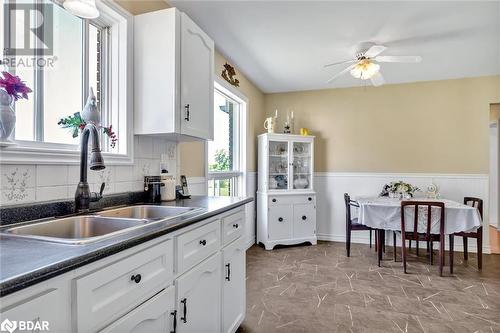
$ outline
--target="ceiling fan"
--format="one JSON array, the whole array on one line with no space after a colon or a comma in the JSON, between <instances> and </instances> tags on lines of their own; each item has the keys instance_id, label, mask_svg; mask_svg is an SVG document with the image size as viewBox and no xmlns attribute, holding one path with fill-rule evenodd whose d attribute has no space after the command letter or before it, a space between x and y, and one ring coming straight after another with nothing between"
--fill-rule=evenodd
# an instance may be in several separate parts
<instances>
[{"instance_id":1,"label":"ceiling fan","mask_svg":"<svg viewBox=\"0 0 500 333\"><path fill-rule=\"evenodd\" d=\"M325 68L337 65L350 63L350 65L327 81L328 84L348 72L354 77L364 80L370 80L374 86L384 85L385 81L380 71L380 65L377 63L418 63L422 61L422 56L381 56L380 54L386 50L386 46L369 43L364 45L363 51L358 51L355 55L354 59L338 62L328 64L324 66Z\"/></svg>"}]
</instances>

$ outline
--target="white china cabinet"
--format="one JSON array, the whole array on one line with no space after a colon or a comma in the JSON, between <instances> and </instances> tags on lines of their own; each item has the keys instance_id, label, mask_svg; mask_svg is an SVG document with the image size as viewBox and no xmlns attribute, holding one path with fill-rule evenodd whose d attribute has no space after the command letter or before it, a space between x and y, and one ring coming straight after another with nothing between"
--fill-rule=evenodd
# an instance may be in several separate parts
<instances>
[{"instance_id":1,"label":"white china cabinet","mask_svg":"<svg viewBox=\"0 0 500 333\"><path fill-rule=\"evenodd\" d=\"M200 139L213 140L214 48L214 41L184 13L175 8L170 8L134 16L134 74L135 134L148 135L157 135L174 138L179 140Z\"/></svg>"},{"instance_id":2,"label":"white china cabinet","mask_svg":"<svg viewBox=\"0 0 500 333\"><path fill-rule=\"evenodd\" d=\"M257 241L264 244L267 250L273 249L276 244L288 245L308 242L315 245L317 241L316 234L316 199L313 187L314 157L314 137L288 134L271 134L267 133L258 136L258 164L257 221Z\"/></svg>"}]
</instances>

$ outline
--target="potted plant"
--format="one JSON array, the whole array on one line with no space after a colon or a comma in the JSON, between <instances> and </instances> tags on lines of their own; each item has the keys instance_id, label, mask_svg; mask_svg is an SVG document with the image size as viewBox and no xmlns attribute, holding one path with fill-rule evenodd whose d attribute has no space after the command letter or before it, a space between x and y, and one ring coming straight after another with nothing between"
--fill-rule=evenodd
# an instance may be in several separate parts
<instances>
[{"instance_id":1,"label":"potted plant","mask_svg":"<svg viewBox=\"0 0 500 333\"><path fill-rule=\"evenodd\" d=\"M14 108L14 103L20 99L28 99L28 93L33 92L20 78L5 71L3 71L0 76L0 143L8 144L12 143L11 135L15 128L16 118Z\"/></svg>"}]
</instances>

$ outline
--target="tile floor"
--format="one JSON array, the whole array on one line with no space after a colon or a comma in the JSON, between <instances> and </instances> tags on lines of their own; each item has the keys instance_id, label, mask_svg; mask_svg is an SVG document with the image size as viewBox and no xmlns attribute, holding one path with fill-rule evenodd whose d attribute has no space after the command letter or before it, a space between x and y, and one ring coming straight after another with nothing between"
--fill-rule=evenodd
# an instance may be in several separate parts
<instances>
[{"instance_id":1,"label":"tile floor","mask_svg":"<svg viewBox=\"0 0 500 333\"><path fill-rule=\"evenodd\" d=\"M239 331L244 332L440 332L500 333L500 255L485 255L483 261L484 269L480 273L475 267L475 258L469 261L469 266L462 262L462 253L455 253L455 275L449 276L449 268L445 266L445 276L439 278L437 265L427 266L424 250L417 259L413 249L409 262L409 274L403 274L401 263L392 261L392 249L388 246L382 268L377 267L375 251L366 245L353 244L351 258L345 257L345 243L319 242L317 246L298 246L281 248L266 252L262 247L254 246L247 251L247 316Z\"/></svg>"}]
</instances>

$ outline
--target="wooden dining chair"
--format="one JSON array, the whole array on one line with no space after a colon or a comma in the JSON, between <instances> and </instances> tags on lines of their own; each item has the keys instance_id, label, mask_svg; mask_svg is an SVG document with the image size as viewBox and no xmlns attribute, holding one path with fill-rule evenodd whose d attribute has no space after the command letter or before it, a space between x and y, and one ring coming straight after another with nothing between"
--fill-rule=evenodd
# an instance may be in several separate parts
<instances>
[{"instance_id":1,"label":"wooden dining chair","mask_svg":"<svg viewBox=\"0 0 500 333\"><path fill-rule=\"evenodd\" d=\"M407 273L407 265L406 240L409 240L430 242L430 260L432 264L432 242L438 241L440 243L439 252L439 273L442 277L445 258L445 236L444 232L445 220L445 206L443 202L421 201L401 201L401 224L402 246L402 256L404 273ZM439 208L439 234L432 234L431 229L432 221L431 216L432 208L434 207ZM409 231L407 228L405 213L406 207L410 207L414 209L414 220ZM425 232L418 232L418 226L419 218L423 211L418 208L421 207L427 207L425 222ZM452 251L450 251L450 271L452 274L453 266L453 258Z\"/></svg>"},{"instance_id":2,"label":"wooden dining chair","mask_svg":"<svg viewBox=\"0 0 500 333\"><path fill-rule=\"evenodd\" d=\"M346 211L346 249L347 257L350 257L351 237L351 231L370 231L370 249L372 246L372 231L373 229L367 226L358 223L358 218L351 218L351 207L359 207L358 203L350 199L349 193L345 193L344 196Z\"/></svg>"},{"instance_id":3,"label":"wooden dining chair","mask_svg":"<svg viewBox=\"0 0 500 333\"><path fill-rule=\"evenodd\" d=\"M476 231L472 232L463 232L455 233L454 235L450 235L450 245L453 245L453 237L458 236L463 237L463 241L464 261L468 261L468 238L476 238L477 242L477 253L478 269L481 270L482 268L482 241L483 229L481 225ZM472 197L464 197L464 204L477 208L479 212L481 219L483 219L483 200L478 198Z\"/></svg>"}]
</instances>

